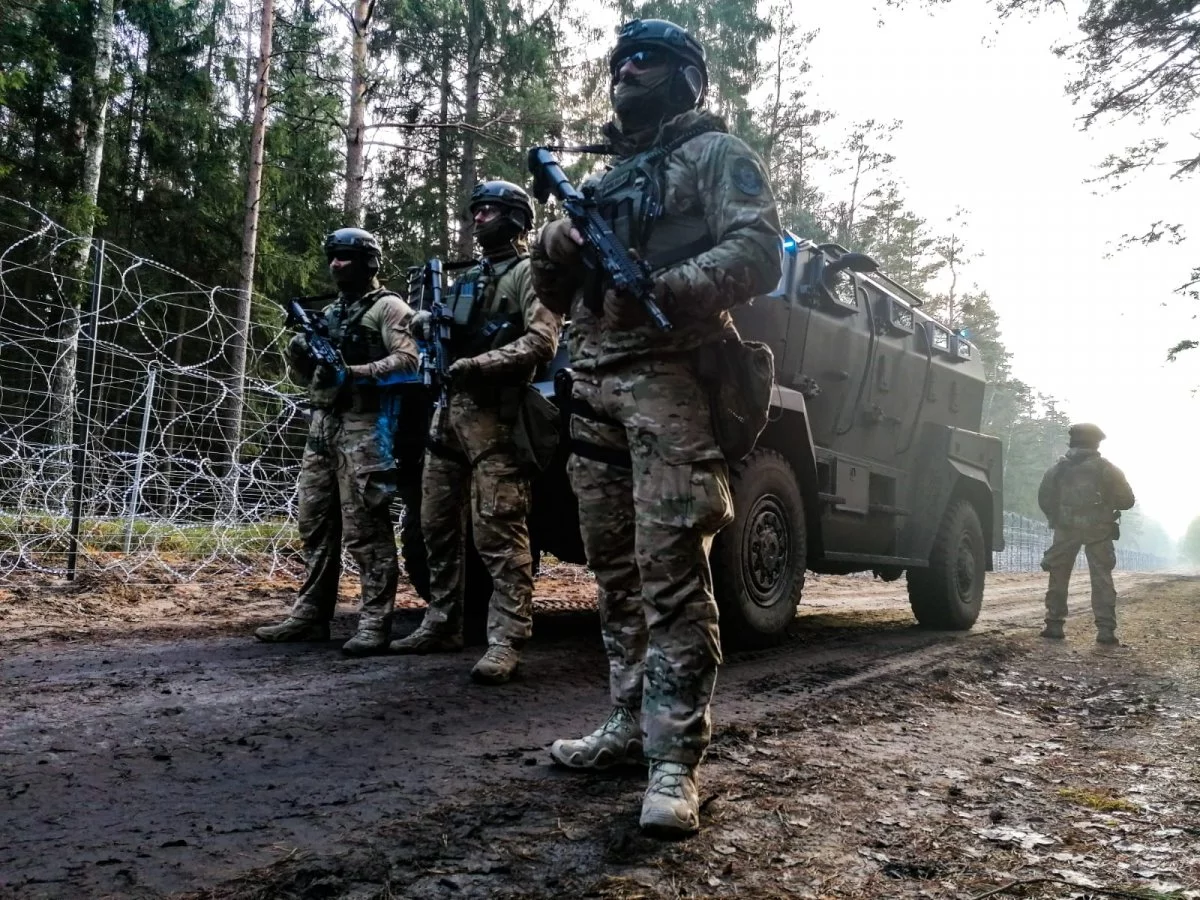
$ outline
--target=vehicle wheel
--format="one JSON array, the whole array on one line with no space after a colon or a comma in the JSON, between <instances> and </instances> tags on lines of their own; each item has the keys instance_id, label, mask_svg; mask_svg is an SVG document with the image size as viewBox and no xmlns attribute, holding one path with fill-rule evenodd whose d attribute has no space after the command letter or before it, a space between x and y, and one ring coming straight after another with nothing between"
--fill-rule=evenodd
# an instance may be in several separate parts
<instances>
[{"instance_id":1,"label":"vehicle wheel","mask_svg":"<svg viewBox=\"0 0 1200 900\"><path fill-rule=\"evenodd\" d=\"M928 568L909 568L907 576L908 590L911 607L919 624L929 628L948 630L968 630L973 626L981 610L986 566L984 537L978 514L969 501L960 498L948 507L935 538Z\"/></svg>"},{"instance_id":2,"label":"vehicle wheel","mask_svg":"<svg viewBox=\"0 0 1200 900\"><path fill-rule=\"evenodd\" d=\"M733 647L763 647L779 642L794 619L804 584L807 550L803 499L794 473L782 455L760 448L743 462L731 467L731 484L735 515L734 521L716 536L711 556L716 597L720 608L723 642Z\"/></svg>"}]
</instances>

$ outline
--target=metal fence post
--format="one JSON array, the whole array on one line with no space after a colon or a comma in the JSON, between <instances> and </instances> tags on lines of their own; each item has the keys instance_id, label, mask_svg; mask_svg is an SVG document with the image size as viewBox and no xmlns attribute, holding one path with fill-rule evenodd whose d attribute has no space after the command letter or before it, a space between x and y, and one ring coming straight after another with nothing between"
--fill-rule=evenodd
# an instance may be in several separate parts
<instances>
[{"instance_id":1,"label":"metal fence post","mask_svg":"<svg viewBox=\"0 0 1200 900\"><path fill-rule=\"evenodd\" d=\"M83 500L84 478L86 471L86 446L90 436L98 336L100 303L105 252L105 240L92 243L95 256L91 289L88 337L88 361L82 373L82 381L77 395L83 402L83 409L81 414L77 402L73 462L73 485L72 512L66 576L68 581L73 581L76 573Z\"/></svg>"},{"instance_id":2,"label":"metal fence post","mask_svg":"<svg viewBox=\"0 0 1200 900\"><path fill-rule=\"evenodd\" d=\"M145 390L143 414L127 519L124 543L124 552L127 556L130 553L133 529L139 506L143 466L157 372L157 366L151 365L148 370L147 382Z\"/></svg>"}]
</instances>

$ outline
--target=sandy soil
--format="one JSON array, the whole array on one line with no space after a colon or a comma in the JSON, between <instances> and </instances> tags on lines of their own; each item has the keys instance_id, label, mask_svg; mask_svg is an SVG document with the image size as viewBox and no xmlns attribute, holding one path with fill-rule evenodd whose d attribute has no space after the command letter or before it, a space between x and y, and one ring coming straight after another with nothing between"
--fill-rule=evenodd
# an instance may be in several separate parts
<instances>
[{"instance_id":1,"label":"sandy soil","mask_svg":"<svg viewBox=\"0 0 1200 900\"><path fill-rule=\"evenodd\" d=\"M634 769L594 778L553 769L544 750L553 738L589 731L606 712L606 674L586 572L557 566L539 581L536 633L520 679L502 688L475 687L466 677L475 655L347 660L329 645L267 646L248 639L249 630L283 611L292 585L244 583L219 586L18 583L0 590L0 897L337 898L533 897L1084 898L1200 898L1200 774L1195 763L1200 721L1200 578L1122 574L1121 649L1096 648L1084 597L1076 594L1066 643L1039 640L1041 578L1021 575L992 576L980 624L967 635L924 631L913 626L902 586L859 578L813 578L789 640L772 650L729 655L715 698L716 739L702 774L704 832L680 844L643 839L635 826L645 772ZM398 632L416 624L418 602L409 594ZM334 626L339 638L352 630L348 605Z\"/></svg>"}]
</instances>

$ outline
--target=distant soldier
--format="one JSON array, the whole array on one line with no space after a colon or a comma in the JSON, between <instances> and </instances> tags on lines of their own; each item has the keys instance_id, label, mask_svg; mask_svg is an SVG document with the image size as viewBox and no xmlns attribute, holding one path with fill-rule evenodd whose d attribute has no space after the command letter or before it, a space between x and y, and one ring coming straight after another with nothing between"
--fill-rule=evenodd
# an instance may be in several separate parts
<instances>
[{"instance_id":1,"label":"distant soldier","mask_svg":"<svg viewBox=\"0 0 1200 900\"><path fill-rule=\"evenodd\" d=\"M1131 508L1135 502L1134 495L1122 471L1099 454L1099 444L1107 436L1095 424L1076 424L1069 428L1069 448L1065 456L1047 471L1039 487L1038 503L1054 532L1053 543L1043 556L1042 569L1050 574L1045 602L1047 610L1042 638L1064 639L1064 625L1068 612L1067 596L1070 576L1080 548L1084 548L1091 576L1091 600L1099 644L1116 645L1116 595L1112 574L1116 561L1113 541L1119 537L1119 511Z\"/></svg>"},{"instance_id":2,"label":"distant soldier","mask_svg":"<svg viewBox=\"0 0 1200 900\"><path fill-rule=\"evenodd\" d=\"M463 614L467 527L471 527L475 546L493 581L487 628L488 650L472 669L472 680L496 685L510 680L518 667L521 651L532 633L532 558L527 521L531 499L530 468L520 457L514 437L519 407L537 367L555 357L562 319L541 303L534 293L524 239L532 224L532 207L528 194L516 184L495 179L475 186L469 206L482 259L456 280L446 299L453 312L448 401L437 409L428 439L422 482L421 521L430 569L430 606L417 630L390 645L395 653L455 652L463 648ZM430 312L424 309L414 318L413 331L429 339Z\"/></svg>"},{"instance_id":3,"label":"distant soldier","mask_svg":"<svg viewBox=\"0 0 1200 900\"><path fill-rule=\"evenodd\" d=\"M313 409L298 484L299 505L298 528L305 556L306 576L289 617L280 624L258 628L256 637L265 642L328 641L329 625L337 603L343 542L359 568L361 581L361 611L356 634L341 648L349 656L364 656L386 651L398 579L398 564L394 532L389 507L396 490L396 464L392 453L400 388L388 385L389 377L417 371L418 348L408 329L413 311L401 297L381 287L376 277L381 263L380 245L372 234L359 228L341 228L326 237L324 249L339 297L323 311L331 342L345 364L337 369L313 362L304 334L295 335L286 350L291 378L308 386Z\"/></svg>"}]
</instances>

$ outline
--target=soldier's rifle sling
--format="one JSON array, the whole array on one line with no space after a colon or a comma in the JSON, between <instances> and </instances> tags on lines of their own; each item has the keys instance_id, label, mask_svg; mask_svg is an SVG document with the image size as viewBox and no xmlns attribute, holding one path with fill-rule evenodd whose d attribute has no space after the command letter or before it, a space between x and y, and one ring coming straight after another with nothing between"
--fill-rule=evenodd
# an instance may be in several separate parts
<instances>
[{"instance_id":1,"label":"soldier's rifle sling","mask_svg":"<svg viewBox=\"0 0 1200 900\"><path fill-rule=\"evenodd\" d=\"M560 201L574 227L579 231L594 260L608 276L614 289L638 299L657 327L664 331L671 331L672 324L658 305L654 296L654 284L644 263L633 258L600 215L594 202L572 185L551 151L543 147L534 147L529 150L528 167L534 178L534 194L543 204L551 194Z\"/></svg>"}]
</instances>

